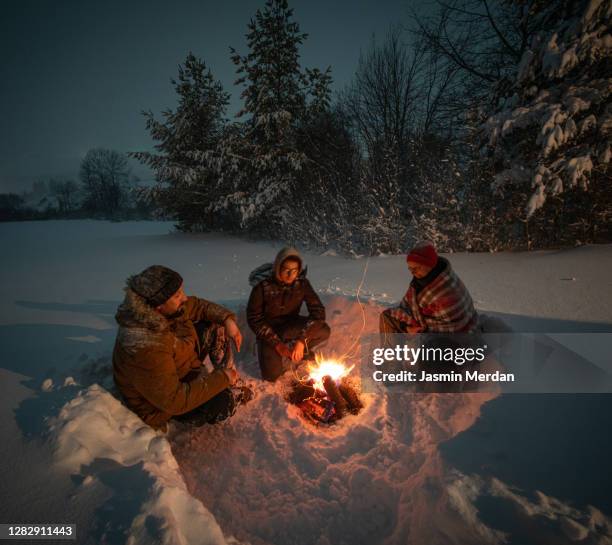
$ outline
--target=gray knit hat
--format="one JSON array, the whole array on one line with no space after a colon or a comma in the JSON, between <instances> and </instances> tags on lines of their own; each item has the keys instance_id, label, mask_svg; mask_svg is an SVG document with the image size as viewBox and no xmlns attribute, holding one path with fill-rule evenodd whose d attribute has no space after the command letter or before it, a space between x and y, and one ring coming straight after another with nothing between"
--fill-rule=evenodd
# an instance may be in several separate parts
<instances>
[{"instance_id":1,"label":"gray knit hat","mask_svg":"<svg viewBox=\"0 0 612 545\"><path fill-rule=\"evenodd\" d=\"M176 293L183 283L183 279L179 273L161 265L152 265L140 273L128 278L127 283L128 287L138 295L145 299L150 306L156 307L166 302L170 297Z\"/></svg>"}]
</instances>

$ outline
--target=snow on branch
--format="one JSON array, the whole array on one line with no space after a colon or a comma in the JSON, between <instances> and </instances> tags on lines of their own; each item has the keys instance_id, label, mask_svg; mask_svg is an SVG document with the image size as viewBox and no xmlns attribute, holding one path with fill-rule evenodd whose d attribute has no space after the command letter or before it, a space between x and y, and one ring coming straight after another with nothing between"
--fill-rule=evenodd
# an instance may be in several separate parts
<instances>
[{"instance_id":1,"label":"snow on branch","mask_svg":"<svg viewBox=\"0 0 612 545\"><path fill-rule=\"evenodd\" d=\"M548 196L557 195L568 189L579 188L586 191L589 186L589 177L597 164L607 170L610 159L610 138L612 123L610 61L612 57L612 38L610 34L611 4L600 0L578 2L578 9L566 19L556 15L552 4L538 15L544 20L556 22L546 30L534 34L517 67L516 77L510 88L499 98L497 111L487 119L481 128L483 141L482 155L489 155L499 167L491 188L499 193L513 184L531 183L531 194L526 205L526 214L528 218L545 204Z\"/></svg>"}]
</instances>

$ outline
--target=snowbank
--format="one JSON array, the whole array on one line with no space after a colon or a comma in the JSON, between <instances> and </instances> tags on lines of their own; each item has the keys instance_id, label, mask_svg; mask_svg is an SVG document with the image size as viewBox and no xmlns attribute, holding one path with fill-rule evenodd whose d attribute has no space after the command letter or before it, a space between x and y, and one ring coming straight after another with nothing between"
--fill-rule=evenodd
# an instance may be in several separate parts
<instances>
[{"instance_id":1,"label":"snowbank","mask_svg":"<svg viewBox=\"0 0 612 545\"><path fill-rule=\"evenodd\" d=\"M538 536L538 543L554 543L558 545L569 545L573 543L607 545L612 544L612 520L594 507L590 506L583 511L536 490L531 499L519 490L510 486L495 478L484 479L475 475L467 476L457 472L451 472L447 486L451 506L476 528L480 530L484 543L507 543L511 531L513 540L524 540L528 543L534 542L534 535ZM482 522L483 518L498 521L503 519L503 525L509 532L493 531Z\"/></svg>"},{"instance_id":2,"label":"snowbank","mask_svg":"<svg viewBox=\"0 0 612 545\"><path fill-rule=\"evenodd\" d=\"M218 545L237 542L231 539L226 539L211 513L188 492L167 439L152 430L108 392L97 385L92 385L66 404L50 426L55 445L55 457L58 465L65 470L84 477L82 487L90 486L97 477L95 461L111 460L126 468L137 467L150 478L150 485L141 497L142 501L141 509L127 530L127 544L147 544L181 545L186 543L198 545ZM107 542L103 534L101 542Z\"/></svg>"}]
</instances>

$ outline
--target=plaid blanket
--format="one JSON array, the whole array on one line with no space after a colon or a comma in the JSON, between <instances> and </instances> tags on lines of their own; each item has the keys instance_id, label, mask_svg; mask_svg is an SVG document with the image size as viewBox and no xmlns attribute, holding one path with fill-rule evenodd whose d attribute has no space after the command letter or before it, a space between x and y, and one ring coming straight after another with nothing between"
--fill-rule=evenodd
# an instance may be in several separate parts
<instances>
[{"instance_id":1,"label":"plaid blanket","mask_svg":"<svg viewBox=\"0 0 612 545\"><path fill-rule=\"evenodd\" d=\"M452 269L449 262L443 258L439 258L445 265L442 271L427 285L418 292L412 281L410 286L401 302L399 307L390 310L387 314L410 326L420 326L424 331L435 332L471 332L476 328L478 320L471 296L463 283Z\"/></svg>"}]
</instances>

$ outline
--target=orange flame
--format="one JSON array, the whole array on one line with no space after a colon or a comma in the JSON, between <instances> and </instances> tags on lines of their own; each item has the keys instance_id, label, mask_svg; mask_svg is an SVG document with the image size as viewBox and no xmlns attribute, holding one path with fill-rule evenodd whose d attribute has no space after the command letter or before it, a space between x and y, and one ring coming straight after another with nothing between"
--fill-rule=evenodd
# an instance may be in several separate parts
<instances>
[{"instance_id":1,"label":"orange flame","mask_svg":"<svg viewBox=\"0 0 612 545\"><path fill-rule=\"evenodd\" d=\"M354 365L348 367L340 360L333 358L324 358L317 353L315 363L308 366L309 377L315 381L314 386L317 389L324 391L323 378L324 377L329 375L336 382L349 374L354 367Z\"/></svg>"}]
</instances>

